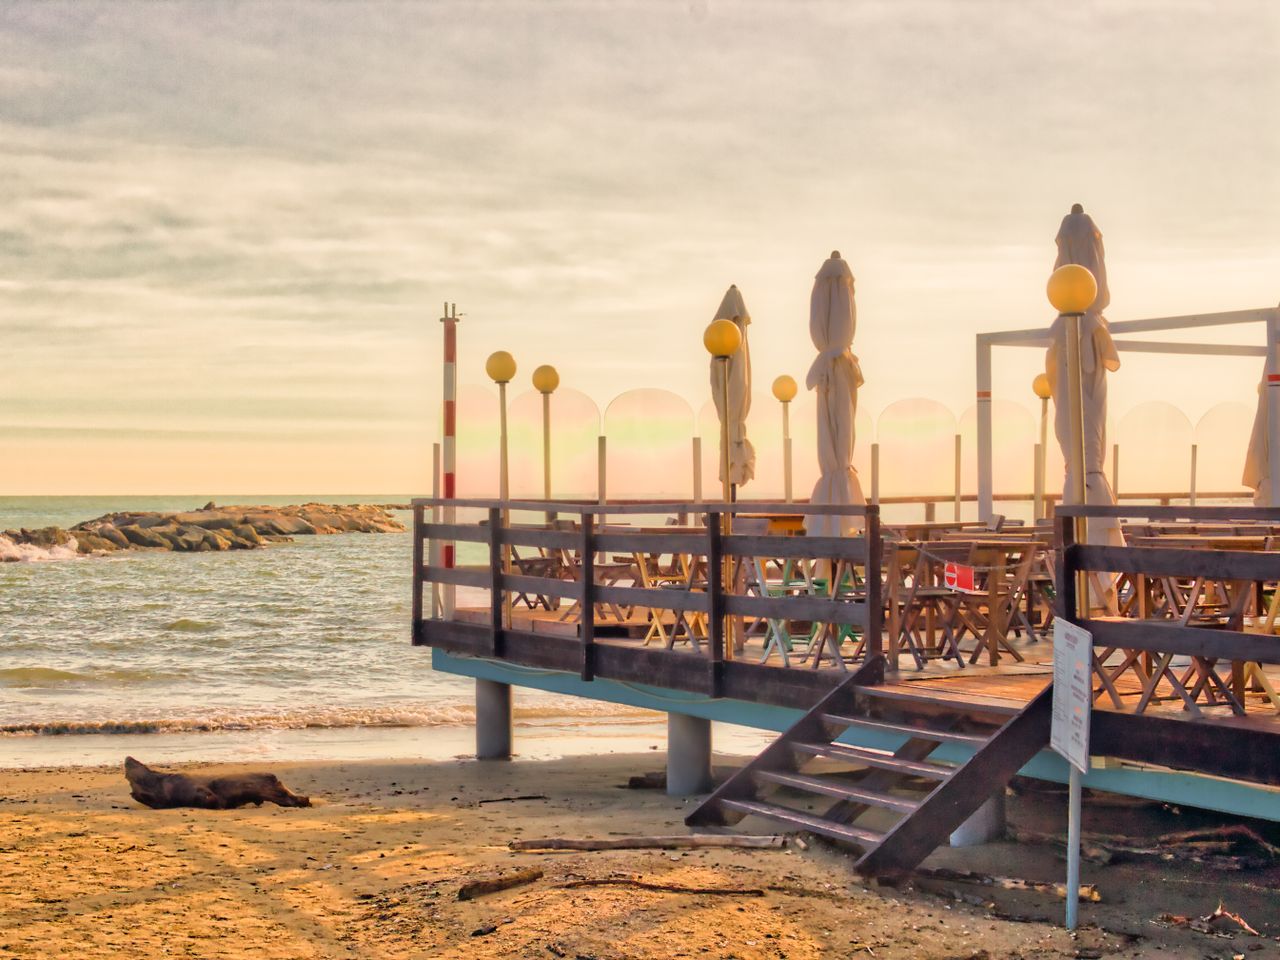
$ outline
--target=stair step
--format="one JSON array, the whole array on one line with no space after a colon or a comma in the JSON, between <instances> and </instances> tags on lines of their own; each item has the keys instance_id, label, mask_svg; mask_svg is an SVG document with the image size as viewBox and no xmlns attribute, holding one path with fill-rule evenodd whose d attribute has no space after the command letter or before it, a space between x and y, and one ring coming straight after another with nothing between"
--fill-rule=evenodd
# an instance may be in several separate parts
<instances>
[{"instance_id":1,"label":"stair step","mask_svg":"<svg viewBox=\"0 0 1280 960\"><path fill-rule=\"evenodd\" d=\"M852 762L909 775L943 781L951 775L953 768L925 762L909 760L849 745L836 743L826 744L796 742L791 744L792 748L814 756L828 759Z\"/></svg>"},{"instance_id":2,"label":"stair step","mask_svg":"<svg viewBox=\"0 0 1280 960\"><path fill-rule=\"evenodd\" d=\"M1022 705L1014 703L1009 704L988 702L978 703L963 701L951 701L939 698L934 694L925 694L894 687L867 686L858 688L857 694L877 699L910 704L917 703L935 710L939 708L951 708L958 712L1000 716L1015 716L1020 710Z\"/></svg>"},{"instance_id":3,"label":"stair step","mask_svg":"<svg viewBox=\"0 0 1280 960\"><path fill-rule=\"evenodd\" d=\"M826 778L782 771L762 771L754 773L757 779L782 786L905 813L909 813L919 806L919 802L839 782Z\"/></svg>"},{"instance_id":4,"label":"stair step","mask_svg":"<svg viewBox=\"0 0 1280 960\"><path fill-rule=\"evenodd\" d=\"M878 844L883 834L838 823L788 808L754 801L731 799L725 799L719 802L725 807L745 814L761 816L773 820L829 838L855 844L865 849L871 848Z\"/></svg>"},{"instance_id":5,"label":"stair step","mask_svg":"<svg viewBox=\"0 0 1280 960\"><path fill-rule=\"evenodd\" d=\"M853 726L903 734L913 738L962 744L977 748L986 744L990 737L977 734L971 734L917 727L909 724L891 722L869 717L857 717L838 714L824 713L823 717L826 722L849 727Z\"/></svg>"}]
</instances>

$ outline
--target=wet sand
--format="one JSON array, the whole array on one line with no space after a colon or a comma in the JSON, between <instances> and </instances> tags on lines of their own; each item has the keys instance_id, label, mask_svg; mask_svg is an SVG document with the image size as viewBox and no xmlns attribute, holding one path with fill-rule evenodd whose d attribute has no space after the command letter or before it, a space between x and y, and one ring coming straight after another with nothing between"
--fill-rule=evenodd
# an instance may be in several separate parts
<instances>
[{"instance_id":1,"label":"wet sand","mask_svg":"<svg viewBox=\"0 0 1280 960\"><path fill-rule=\"evenodd\" d=\"M651 791L620 789L630 775L661 768L661 753L503 763L362 761L258 764L217 769L270 769L292 788L316 798L312 809L249 808L233 811L151 811L132 802L119 767L0 771L0 957L410 958L415 957L659 958L691 957L793 960L824 957L924 958L1103 957L1280 957L1276 878L1209 873L1177 865L1085 866L1107 903L1081 907L1088 926L1074 938L1056 925L1027 917L1060 917L1061 906L1040 895L993 895L988 888L954 886L932 892L871 887L855 880L846 857L819 844L807 849L513 853L505 846L513 838L681 833L689 802ZM1002 843L964 851L942 850L931 863L1051 880L1061 879L1061 864L1049 850ZM1151 923L1158 912L1210 912L1221 897L1269 936L1225 939ZM532 884L463 903L456 899L460 883L525 867L539 867L546 875ZM680 886L762 889L762 896L665 893L620 886L565 888L574 879L629 878ZM547 799L502 799L541 794Z\"/></svg>"}]
</instances>

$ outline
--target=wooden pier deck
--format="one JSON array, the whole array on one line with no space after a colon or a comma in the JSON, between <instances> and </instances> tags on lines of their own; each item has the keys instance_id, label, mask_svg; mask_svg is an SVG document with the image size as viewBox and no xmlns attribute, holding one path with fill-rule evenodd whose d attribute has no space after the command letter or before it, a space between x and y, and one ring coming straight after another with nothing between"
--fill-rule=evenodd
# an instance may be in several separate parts
<instances>
[{"instance_id":1,"label":"wooden pier deck","mask_svg":"<svg viewBox=\"0 0 1280 960\"><path fill-rule=\"evenodd\" d=\"M1052 681L1053 646L1047 620L1056 614L1088 628L1095 636L1094 753L1134 763L1280 788L1280 564L1280 509L1147 507L1112 509L1142 517L1140 546L1121 548L1076 545L1067 526L994 532L976 529L884 531L875 509L782 504L447 502L471 511L472 523L440 523L445 501L415 501L413 642L459 657L517 666L572 678L574 692L590 697L594 679L720 702L806 711L858 672L909 721L969 710L994 716L1027 709ZM1114 585L1118 606L1106 616L1082 609L1076 595L1077 571ZM858 530L843 538L796 535L797 518L817 511L856 519ZM446 568L437 548L442 541L487 549L488 564ZM751 514L727 533L722 520L729 514ZM456 597L449 618L442 615L446 593Z\"/></svg>"}]
</instances>

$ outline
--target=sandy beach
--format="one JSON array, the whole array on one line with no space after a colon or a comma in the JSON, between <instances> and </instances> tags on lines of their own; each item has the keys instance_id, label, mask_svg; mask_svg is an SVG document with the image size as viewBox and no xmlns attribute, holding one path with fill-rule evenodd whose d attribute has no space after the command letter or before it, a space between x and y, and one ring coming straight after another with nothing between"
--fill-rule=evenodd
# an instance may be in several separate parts
<instances>
[{"instance_id":1,"label":"sandy beach","mask_svg":"<svg viewBox=\"0 0 1280 960\"><path fill-rule=\"evenodd\" d=\"M851 957L924 958L1280 956L1280 909L1275 902L1275 877L1220 873L1178 864L1086 866L1085 880L1097 883L1104 901L1081 910L1088 927L1074 937L1053 923L1062 907L1042 894L993 893L987 888L949 883L932 890L877 888L856 882L843 855L817 844L806 849L512 853L506 846L514 838L686 833L682 820L689 802L656 791L623 789L628 776L661 767L660 753L512 762L311 762L197 769L268 769L316 802L311 809L149 810L133 802L118 767L43 769L0 773L0 957L159 957L352 958L356 957L785 958ZM1050 850L1005 843L964 851L941 850L929 863L1059 881L1062 866ZM1248 919L1264 937L1221 928L1231 939L1152 923L1158 912L1208 914L1221 899ZM456 899L460 883L530 867L545 871L535 883L465 902ZM674 886L762 891L762 895L658 892L625 886L564 887L573 880L626 878Z\"/></svg>"}]
</instances>

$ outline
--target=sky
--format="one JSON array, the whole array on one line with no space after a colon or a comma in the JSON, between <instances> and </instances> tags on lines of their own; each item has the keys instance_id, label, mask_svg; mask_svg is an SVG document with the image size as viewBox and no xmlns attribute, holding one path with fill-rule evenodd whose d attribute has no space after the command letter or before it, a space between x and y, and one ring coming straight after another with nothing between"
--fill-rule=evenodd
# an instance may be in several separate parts
<instances>
[{"instance_id":1,"label":"sky","mask_svg":"<svg viewBox=\"0 0 1280 960\"><path fill-rule=\"evenodd\" d=\"M501 347L517 356L517 394L535 365L548 362L601 409L624 390L663 387L700 409L709 389L701 334L730 282L740 286L752 315L756 435L777 429L768 383L783 372L802 380L813 353L806 329L812 275L833 248L843 252L857 279L863 414L872 421L902 398L929 397L959 417L973 401L975 332L1048 325L1053 316L1043 297L1059 220L1081 201L1105 233L1114 320L1269 307L1280 301L1280 5L1268 0L1221 2L917 2L375 3L7 2L0 20L0 494L426 492L439 418L442 302L458 303L461 382L482 385L484 356ZM1130 357L1111 381L1113 416L1154 400L1175 405L1193 425L1219 402L1252 406L1257 360ZM1033 409L1029 383L1042 362L1036 351L1010 350L997 356L996 393ZM1258 324L1189 337L1262 342Z\"/></svg>"}]
</instances>

